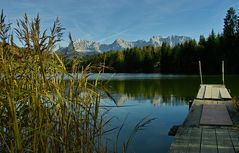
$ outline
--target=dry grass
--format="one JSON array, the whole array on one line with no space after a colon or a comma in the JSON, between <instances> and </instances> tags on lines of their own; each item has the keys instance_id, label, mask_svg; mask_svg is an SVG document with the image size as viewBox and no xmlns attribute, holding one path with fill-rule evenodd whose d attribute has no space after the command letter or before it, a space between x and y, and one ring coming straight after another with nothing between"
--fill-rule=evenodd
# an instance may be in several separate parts
<instances>
[{"instance_id":1,"label":"dry grass","mask_svg":"<svg viewBox=\"0 0 239 153\"><path fill-rule=\"evenodd\" d=\"M33 20L29 20L26 14L22 19L17 21L17 28L11 30L11 24L6 24L3 10L0 17L0 116L0 152L15 152L19 153L28 152L40 152L53 153L58 152L67 153L71 152L88 153L102 153L107 152L107 148L112 148L109 146L105 146L103 138L105 133L104 128L106 124L110 122L111 119L104 121L103 119L105 114L100 109L100 91L99 87L101 83L97 80L93 82L88 82L88 75L93 66L88 66L84 68L80 67L81 62L78 60L74 60L72 66L71 73L68 73L62 58L53 51L57 42L61 40L63 29L58 19L54 22L52 29L41 32L40 21L39 15ZM123 143L122 152L126 153L129 146L132 142L135 134L149 124L154 120L145 117L136 125L128 139ZM112 147L115 153L118 153L118 139L120 132L123 127L123 123L118 132L116 142ZM95 67L99 73L104 72L104 66L99 67ZM22 48L15 44L15 36L23 46ZM117 128L112 128L110 131Z\"/></svg>"},{"instance_id":2,"label":"dry grass","mask_svg":"<svg viewBox=\"0 0 239 153\"><path fill-rule=\"evenodd\" d=\"M78 79L77 72L79 64L76 61L72 71L75 75L71 75L67 72L64 64L61 58L56 55L53 51L57 42L61 40L62 30L59 20L57 18L52 28L48 31L41 32L40 21L39 15L34 20L30 21L26 14L22 19L18 20L16 29L14 29L14 34L9 35L11 32L10 24L5 24L5 17L2 11L0 25L0 37L1 41L0 46L0 112L1 116L0 121L0 152L78 152L82 153L101 152L106 152L102 141L103 125L103 118L99 113L99 108L100 98L97 81L94 83L89 83L87 74L89 67L82 70L80 79ZM15 39L15 35L24 46L23 48L19 47L14 43ZM68 81L64 79L66 76L70 78Z\"/></svg>"},{"instance_id":3,"label":"dry grass","mask_svg":"<svg viewBox=\"0 0 239 153\"><path fill-rule=\"evenodd\" d=\"M233 97L232 101L233 101L234 108L238 111L239 111L239 98L237 97Z\"/></svg>"}]
</instances>

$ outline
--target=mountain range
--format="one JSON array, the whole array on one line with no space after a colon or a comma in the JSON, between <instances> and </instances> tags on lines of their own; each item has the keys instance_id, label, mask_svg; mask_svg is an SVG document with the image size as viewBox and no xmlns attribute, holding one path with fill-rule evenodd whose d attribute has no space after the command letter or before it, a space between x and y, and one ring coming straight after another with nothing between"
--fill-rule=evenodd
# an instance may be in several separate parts
<instances>
[{"instance_id":1,"label":"mountain range","mask_svg":"<svg viewBox=\"0 0 239 153\"><path fill-rule=\"evenodd\" d=\"M154 36L149 39L149 41L142 40L132 41L132 42L121 39L116 39L113 43L109 44L100 44L99 42L88 40L82 40L82 39L70 42L68 46L66 47L60 48L57 52L65 56L70 57L75 56L90 55L109 51L114 50L124 50L128 48L135 48L133 47L141 48L145 46L152 45L150 46L160 47L164 42L172 47L176 45L181 44L187 41L191 40L191 38L189 37L172 35L165 38L164 38L160 36Z\"/></svg>"}]
</instances>

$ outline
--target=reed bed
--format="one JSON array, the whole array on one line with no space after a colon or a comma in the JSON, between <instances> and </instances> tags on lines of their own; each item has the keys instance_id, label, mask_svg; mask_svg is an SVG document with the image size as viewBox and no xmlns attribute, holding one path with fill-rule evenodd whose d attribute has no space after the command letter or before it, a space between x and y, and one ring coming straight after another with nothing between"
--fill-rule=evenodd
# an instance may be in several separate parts
<instances>
[{"instance_id":1,"label":"reed bed","mask_svg":"<svg viewBox=\"0 0 239 153\"><path fill-rule=\"evenodd\" d=\"M0 152L50 152L77 152L81 153L106 152L102 139L104 122L103 117L99 110L100 96L98 87L99 81L89 83L88 78L88 72L91 67L87 67L81 70L81 75L80 80L77 75L80 63L75 60L70 75L66 70L63 60L53 51L57 42L61 40L63 28L57 18L49 31L46 30L42 32L40 25L40 17L38 16L32 20L25 16L17 21L17 27L12 30L11 24L7 24L2 10L0 21L0 98ZM22 43L22 47L17 46L15 40ZM67 76L68 80L63 79Z\"/></svg>"},{"instance_id":2,"label":"reed bed","mask_svg":"<svg viewBox=\"0 0 239 153\"><path fill-rule=\"evenodd\" d=\"M17 20L17 27L12 29L10 24L5 22L5 17L2 10L0 17L0 116L0 152L22 153L27 152L40 153L38 152L53 153L57 152L64 153L74 152L81 153L102 153L111 152L118 153L120 149L124 153L128 152L128 148L137 132L142 130L155 119L148 116L139 121L136 125L128 139L119 144L118 139L122 130L124 123L118 129L116 140L112 146L107 146L105 139L105 133L115 131L118 127L108 128L107 124L111 121L113 117L106 117L108 110L100 105L100 99L102 91L102 84L99 80L93 81L88 81L89 73L92 69L100 74L105 68L104 64L96 67L91 66L81 67L81 62L78 58L71 61L71 73L68 72L63 58L59 57L54 51L56 43L61 41L63 29L57 17L51 29L42 32L39 15L31 21L26 14L22 19ZM103 92L113 99L107 91Z\"/></svg>"}]
</instances>

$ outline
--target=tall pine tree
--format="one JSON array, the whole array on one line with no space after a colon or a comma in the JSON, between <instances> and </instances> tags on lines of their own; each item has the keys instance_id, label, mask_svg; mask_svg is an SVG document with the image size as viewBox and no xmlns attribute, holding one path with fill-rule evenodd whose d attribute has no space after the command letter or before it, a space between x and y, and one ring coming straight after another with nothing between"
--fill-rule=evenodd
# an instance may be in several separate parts
<instances>
[{"instance_id":1,"label":"tall pine tree","mask_svg":"<svg viewBox=\"0 0 239 153\"><path fill-rule=\"evenodd\" d=\"M236 33L237 21L237 16L234 8L231 7L227 12L227 14L224 20L224 25L223 34L225 38L229 38L234 37Z\"/></svg>"},{"instance_id":2,"label":"tall pine tree","mask_svg":"<svg viewBox=\"0 0 239 153\"><path fill-rule=\"evenodd\" d=\"M239 15L237 19L236 34L236 35L239 40Z\"/></svg>"}]
</instances>

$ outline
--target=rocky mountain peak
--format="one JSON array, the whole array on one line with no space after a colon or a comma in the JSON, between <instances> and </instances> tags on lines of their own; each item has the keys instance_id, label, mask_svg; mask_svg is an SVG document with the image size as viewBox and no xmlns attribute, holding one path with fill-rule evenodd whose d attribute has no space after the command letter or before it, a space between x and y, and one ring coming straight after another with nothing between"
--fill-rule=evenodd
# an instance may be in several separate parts
<instances>
[{"instance_id":1,"label":"rocky mountain peak","mask_svg":"<svg viewBox=\"0 0 239 153\"><path fill-rule=\"evenodd\" d=\"M80 55L85 54L92 54L104 52L112 50L124 50L128 48L132 48L134 47L141 48L145 46L150 45L157 47L159 47L163 44L161 43L165 43L171 46L172 47L178 44L184 43L186 41L190 40L191 38L183 36L179 36L174 35L164 38L160 36L153 36L148 40L150 41L139 40L130 42L123 39L117 39L111 44L100 44L99 42L88 40L84 40L82 39L75 41L69 43L68 47L62 48L57 52L59 52L63 54L67 54L68 55L72 52L79 53Z\"/></svg>"}]
</instances>

